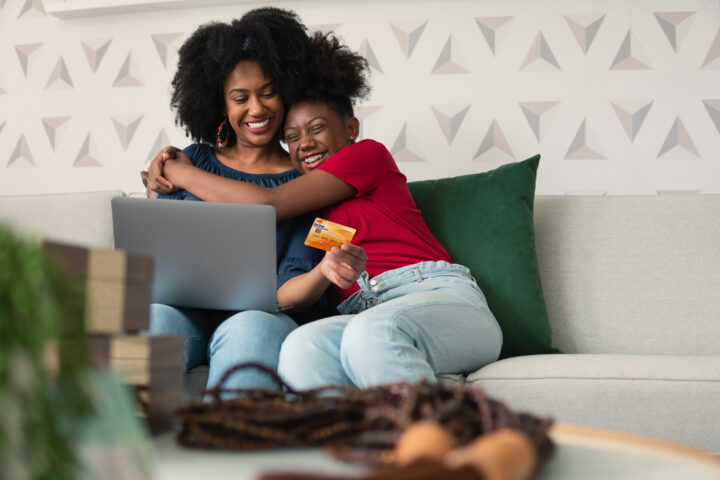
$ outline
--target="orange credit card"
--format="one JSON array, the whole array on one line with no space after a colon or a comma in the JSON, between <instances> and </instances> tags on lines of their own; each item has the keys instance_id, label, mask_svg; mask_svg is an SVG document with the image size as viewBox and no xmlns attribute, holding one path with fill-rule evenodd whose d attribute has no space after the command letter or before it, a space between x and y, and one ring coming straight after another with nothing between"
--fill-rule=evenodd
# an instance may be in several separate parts
<instances>
[{"instance_id":1,"label":"orange credit card","mask_svg":"<svg viewBox=\"0 0 720 480\"><path fill-rule=\"evenodd\" d=\"M357 229L344 226L318 217L314 221L312 226L303 244L316 248L328 251L334 246L340 247L343 243L347 243L351 241Z\"/></svg>"}]
</instances>

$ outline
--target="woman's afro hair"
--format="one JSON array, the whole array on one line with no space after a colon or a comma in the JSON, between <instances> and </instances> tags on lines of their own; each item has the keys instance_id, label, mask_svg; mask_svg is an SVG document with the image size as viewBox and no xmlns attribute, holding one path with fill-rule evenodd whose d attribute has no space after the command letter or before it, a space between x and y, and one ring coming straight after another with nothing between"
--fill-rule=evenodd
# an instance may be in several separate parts
<instances>
[{"instance_id":1,"label":"woman's afro hair","mask_svg":"<svg viewBox=\"0 0 720 480\"><path fill-rule=\"evenodd\" d=\"M196 142L214 144L218 127L224 118L225 104L223 86L225 77L241 60L256 60L264 73L272 80L285 105L298 96L296 91L307 68L307 50L309 46L309 39L306 28L294 12L272 7L264 7L249 11L244 16L229 23L213 22L202 25L180 47L177 70L172 82L171 108L176 109L176 124L183 126L187 134ZM233 145L236 140L234 133L229 129L228 144Z\"/></svg>"},{"instance_id":2,"label":"woman's afro hair","mask_svg":"<svg viewBox=\"0 0 720 480\"><path fill-rule=\"evenodd\" d=\"M358 101L366 98L370 92L368 77L368 62L363 56L351 50L334 36L332 32L325 34L316 31L310 41L307 68L303 83L296 92L298 96L290 101L288 108L294 103L306 101L314 101L330 104L344 119L354 116L353 107Z\"/></svg>"}]
</instances>

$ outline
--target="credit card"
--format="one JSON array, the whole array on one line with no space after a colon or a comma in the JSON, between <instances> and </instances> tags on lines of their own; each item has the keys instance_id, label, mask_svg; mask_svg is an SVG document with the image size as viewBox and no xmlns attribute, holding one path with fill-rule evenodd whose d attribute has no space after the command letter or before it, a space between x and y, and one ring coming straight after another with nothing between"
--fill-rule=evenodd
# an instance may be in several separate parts
<instances>
[{"instance_id":1,"label":"credit card","mask_svg":"<svg viewBox=\"0 0 720 480\"><path fill-rule=\"evenodd\" d=\"M356 231L356 229L326 220L318 217L314 221L312 226L303 244L316 248L328 251L334 246L340 247L343 243L347 243L351 241Z\"/></svg>"}]
</instances>

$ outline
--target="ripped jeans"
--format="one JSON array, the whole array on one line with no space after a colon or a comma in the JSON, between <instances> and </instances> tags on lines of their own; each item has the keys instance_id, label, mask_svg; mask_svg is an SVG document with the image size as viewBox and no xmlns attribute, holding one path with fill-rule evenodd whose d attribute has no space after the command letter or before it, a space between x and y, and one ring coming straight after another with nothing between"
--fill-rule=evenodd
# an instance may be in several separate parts
<instances>
[{"instance_id":1,"label":"ripped jeans","mask_svg":"<svg viewBox=\"0 0 720 480\"><path fill-rule=\"evenodd\" d=\"M435 383L437 373L468 373L498 359L502 344L502 332L482 293L466 267L442 261L427 261L385 272L371 279L364 273L358 281L361 288L342 303L337 309L343 314L310 323L292 331L282 344L278 372L295 389L307 389L331 384L365 387L403 381L415 383L424 379Z\"/></svg>"}]
</instances>

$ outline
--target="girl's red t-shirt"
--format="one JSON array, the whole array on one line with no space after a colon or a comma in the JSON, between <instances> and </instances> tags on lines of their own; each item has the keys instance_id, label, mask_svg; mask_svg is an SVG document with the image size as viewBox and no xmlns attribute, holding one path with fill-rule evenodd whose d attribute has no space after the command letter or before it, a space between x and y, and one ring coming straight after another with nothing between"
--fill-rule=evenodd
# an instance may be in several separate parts
<instances>
[{"instance_id":1,"label":"girl's red t-shirt","mask_svg":"<svg viewBox=\"0 0 720 480\"><path fill-rule=\"evenodd\" d=\"M326 160L318 169L325 171L353 186L357 191L356 195L326 209L325 215L328 220L357 229L352 242L365 249L368 256L366 271L371 278L384 272L423 261L451 260L446 250L429 230L408 189L405 175L400 172L392 156L385 146L373 140L364 140L355 144L347 146ZM348 289L339 290L341 297L346 298L359 289L357 283Z\"/></svg>"}]
</instances>

